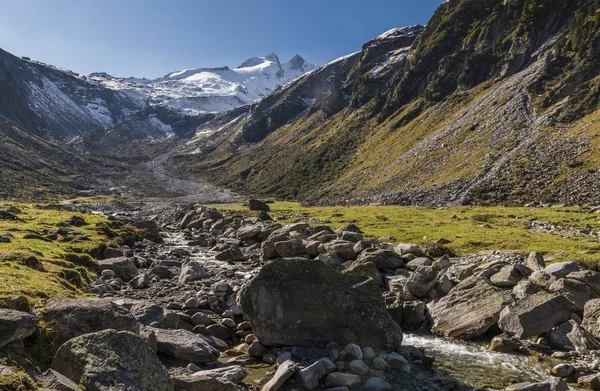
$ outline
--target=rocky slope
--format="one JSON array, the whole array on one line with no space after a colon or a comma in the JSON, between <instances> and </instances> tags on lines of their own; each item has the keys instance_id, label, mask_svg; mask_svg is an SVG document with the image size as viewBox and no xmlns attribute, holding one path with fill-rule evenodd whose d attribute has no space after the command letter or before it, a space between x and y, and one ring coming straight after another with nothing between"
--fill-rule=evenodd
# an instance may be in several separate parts
<instances>
[{"instance_id":1,"label":"rocky slope","mask_svg":"<svg viewBox=\"0 0 600 391\"><path fill-rule=\"evenodd\" d=\"M210 179L241 191L320 202L434 204L457 203L521 203L531 201L574 203L600 203L594 184L600 179L598 155L599 110L598 57L600 49L600 7L597 0L484 0L450 0L441 5L425 28L393 30L365 44L362 51L323 66L252 106L248 113L221 117L198 128L197 136L172 161L183 174Z\"/></svg>"}]
</instances>

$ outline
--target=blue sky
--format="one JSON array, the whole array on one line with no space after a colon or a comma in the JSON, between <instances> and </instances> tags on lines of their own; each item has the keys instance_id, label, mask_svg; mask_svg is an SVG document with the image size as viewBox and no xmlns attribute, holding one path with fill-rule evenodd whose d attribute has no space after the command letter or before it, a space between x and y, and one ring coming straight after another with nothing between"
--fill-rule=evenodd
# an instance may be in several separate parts
<instances>
[{"instance_id":1,"label":"blue sky","mask_svg":"<svg viewBox=\"0 0 600 391\"><path fill-rule=\"evenodd\" d=\"M377 35L392 28L420 23L425 24L442 0L291 0L21 0L0 0L0 48L20 56L26 56L86 74L95 71L104 71L117 76L158 77L178 69L227 65L235 68L247 58L275 52L284 62L297 53L313 63L322 64L349 53L359 50L362 44Z\"/></svg>"}]
</instances>

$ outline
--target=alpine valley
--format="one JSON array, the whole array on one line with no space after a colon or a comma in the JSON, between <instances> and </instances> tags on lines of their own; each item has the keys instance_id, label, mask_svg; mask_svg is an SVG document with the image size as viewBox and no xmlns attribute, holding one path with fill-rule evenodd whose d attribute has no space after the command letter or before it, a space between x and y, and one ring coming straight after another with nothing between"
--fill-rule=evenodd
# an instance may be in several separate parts
<instances>
[{"instance_id":1,"label":"alpine valley","mask_svg":"<svg viewBox=\"0 0 600 391\"><path fill-rule=\"evenodd\" d=\"M399 26L362 43L362 49L318 67L295 54L287 63L274 54L250 58L236 67L183 69L155 79L117 77L101 72L84 75L0 50L0 391L543 391L600 390L600 0L436 0L439 6L426 25ZM169 2L149 0L142 3L166 22L182 24L187 37L197 43L196 27L172 17L213 6L223 15L241 11L228 2L189 2L177 9ZM347 27L367 20L362 14L338 12L337 5L329 10ZM252 11L271 17L271 2L251 2ZM246 18L272 38L282 23L268 25ZM46 2L26 1L23 9L37 14ZM79 26L81 8L72 7L66 20ZM314 31L331 30L334 21L324 17L325 29L314 17ZM301 2L308 13L325 12L325 1L312 8ZM140 21L126 17L126 28L134 30ZM420 9L425 1L399 1ZM280 1L277 6L290 12L292 2ZM105 7L106 0L78 2ZM101 19L101 32L113 26ZM286 25L285 33L304 35ZM50 30L60 30L51 19Z\"/></svg>"}]
</instances>

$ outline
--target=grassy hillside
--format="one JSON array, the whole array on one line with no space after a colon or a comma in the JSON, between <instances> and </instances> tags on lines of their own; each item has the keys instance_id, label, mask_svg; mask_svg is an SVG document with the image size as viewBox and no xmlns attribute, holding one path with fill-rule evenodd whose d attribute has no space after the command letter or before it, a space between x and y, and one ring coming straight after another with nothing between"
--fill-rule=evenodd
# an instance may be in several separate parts
<instances>
[{"instance_id":1,"label":"grassy hillside","mask_svg":"<svg viewBox=\"0 0 600 391\"><path fill-rule=\"evenodd\" d=\"M337 228L349 223L355 223L362 229L367 237L393 243L404 242L415 243L434 251L436 242L443 238L450 242L444 245L450 253L460 256L468 256L481 251L500 250L513 250L524 255L535 250L544 253L547 260L559 261L564 260L578 260L596 269L600 268L600 243L597 236L581 233L587 229L600 232L600 214L592 212L588 209L574 208L474 207L427 208L396 206L312 207L305 207L293 202L275 202L270 205L272 210L271 215L283 224L302 220L317 224L327 224ZM217 205L218 208L248 213L246 205ZM531 228L534 221L536 226L555 226L554 231L541 231Z\"/></svg>"},{"instance_id":2,"label":"grassy hillside","mask_svg":"<svg viewBox=\"0 0 600 391\"><path fill-rule=\"evenodd\" d=\"M7 218L5 214L0 215L0 236L9 237L10 243L0 243L0 298L22 295L33 301L51 297L72 297L86 294L87 288L96 275L93 269L97 258L110 243L123 244L124 240L141 231L108 220L102 216L91 214L77 214L57 208L30 204L5 203L0 206L0 211L8 211L16 215L18 219ZM69 227L78 232L74 235L58 235L55 240L25 239L26 234L35 233L45 236L59 229L60 225L75 215L85 219L85 225Z\"/></svg>"}]
</instances>

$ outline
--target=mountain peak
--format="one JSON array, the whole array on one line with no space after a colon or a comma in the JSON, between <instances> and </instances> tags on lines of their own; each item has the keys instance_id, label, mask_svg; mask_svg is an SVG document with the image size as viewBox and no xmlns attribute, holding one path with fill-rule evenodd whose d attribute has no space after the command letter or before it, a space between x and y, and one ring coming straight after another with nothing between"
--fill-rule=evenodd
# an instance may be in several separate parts
<instances>
[{"instance_id":1,"label":"mountain peak","mask_svg":"<svg viewBox=\"0 0 600 391\"><path fill-rule=\"evenodd\" d=\"M280 61L277 55L273 53L271 53L266 56L262 57L252 57L243 62L240 66L237 67L237 69L243 68L247 68L257 66L263 64L267 62L272 62L276 64L280 64Z\"/></svg>"}]
</instances>

